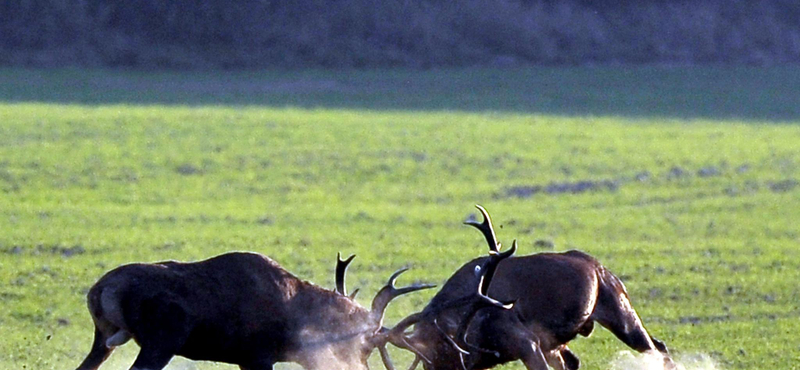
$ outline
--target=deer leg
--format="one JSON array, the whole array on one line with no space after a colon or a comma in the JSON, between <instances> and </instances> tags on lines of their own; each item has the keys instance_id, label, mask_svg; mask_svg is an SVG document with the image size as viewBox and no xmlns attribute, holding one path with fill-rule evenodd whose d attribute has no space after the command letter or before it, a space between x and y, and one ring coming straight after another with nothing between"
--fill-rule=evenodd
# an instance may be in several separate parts
<instances>
[{"instance_id":1,"label":"deer leg","mask_svg":"<svg viewBox=\"0 0 800 370\"><path fill-rule=\"evenodd\" d=\"M104 337L100 329L96 327L95 330L93 343L90 352L76 370L96 370L108 357L113 350L113 349L106 346Z\"/></svg>"},{"instance_id":2,"label":"deer leg","mask_svg":"<svg viewBox=\"0 0 800 370\"><path fill-rule=\"evenodd\" d=\"M172 357L182 349L189 336L191 329L190 319L182 306L166 295L160 295L149 299L143 300L138 307L138 316L127 318L127 322L132 322L131 327L135 329L131 336L136 337L141 349L135 361L131 370L161 370L168 364Z\"/></svg>"},{"instance_id":3,"label":"deer leg","mask_svg":"<svg viewBox=\"0 0 800 370\"><path fill-rule=\"evenodd\" d=\"M575 370L579 369L580 365L580 361L578 357L570 350L565 346L561 350L561 356L563 361L565 365L565 370Z\"/></svg>"},{"instance_id":4,"label":"deer leg","mask_svg":"<svg viewBox=\"0 0 800 370\"><path fill-rule=\"evenodd\" d=\"M523 343L522 351L519 357L525 366L527 370L548 370L548 366L544 354L538 344L534 341L527 341L527 343Z\"/></svg>"},{"instance_id":5,"label":"deer leg","mask_svg":"<svg viewBox=\"0 0 800 370\"><path fill-rule=\"evenodd\" d=\"M263 365L249 366L239 366L240 370L273 370L273 365L271 364L261 364Z\"/></svg>"},{"instance_id":6,"label":"deer leg","mask_svg":"<svg viewBox=\"0 0 800 370\"><path fill-rule=\"evenodd\" d=\"M252 361L254 362L249 362L243 365L239 365L240 370L273 370L273 366L274 362L268 358L263 358Z\"/></svg>"},{"instance_id":7,"label":"deer leg","mask_svg":"<svg viewBox=\"0 0 800 370\"><path fill-rule=\"evenodd\" d=\"M526 328L518 321L515 319L512 321L491 320L491 324L503 340L499 344L498 348L506 348L511 350L509 354L514 358L520 359L528 370L548 370L547 360L543 351L542 351L538 337Z\"/></svg>"},{"instance_id":8,"label":"deer leg","mask_svg":"<svg viewBox=\"0 0 800 370\"><path fill-rule=\"evenodd\" d=\"M637 314L632 308L628 310L606 309L600 310L599 306L593 315L600 324L609 330L619 339L631 348L639 352L660 352L666 354L666 347L661 342L661 351L647 332Z\"/></svg>"},{"instance_id":9,"label":"deer leg","mask_svg":"<svg viewBox=\"0 0 800 370\"><path fill-rule=\"evenodd\" d=\"M554 349L545 353L545 357L550 367L556 370L576 370L579 368L580 362L578 358L568 349L566 345L562 345Z\"/></svg>"},{"instance_id":10,"label":"deer leg","mask_svg":"<svg viewBox=\"0 0 800 370\"><path fill-rule=\"evenodd\" d=\"M656 353L664 356L664 365L665 369L674 369L676 366L670 356L665 343L651 337L644 327L638 315L633 308L626 294L623 292L610 297L601 295L592 317L596 321L609 330L619 339L631 348L642 353Z\"/></svg>"},{"instance_id":11,"label":"deer leg","mask_svg":"<svg viewBox=\"0 0 800 370\"><path fill-rule=\"evenodd\" d=\"M519 359L528 370L549 370L546 356L542 349L540 339L534 332L521 323L516 315L508 313L511 311L491 309L483 312L482 316L474 324L476 329L474 339L474 346L487 349L500 359L508 360ZM464 340L469 343L469 335Z\"/></svg>"},{"instance_id":12,"label":"deer leg","mask_svg":"<svg viewBox=\"0 0 800 370\"><path fill-rule=\"evenodd\" d=\"M185 341L185 336L166 332L162 332L153 337L153 333L149 333L149 335L143 336L144 339L140 341L141 348L139 353L130 370L159 370L163 369L182 346Z\"/></svg>"},{"instance_id":13,"label":"deer leg","mask_svg":"<svg viewBox=\"0 0 800 370\"><path fill-rule=\"evenodd\" d=\"M161 370L167 365L172 358L174 354L160 348L142 347L142 348L130 370Z\"/></svg>"},{"instance_id":14,"label":"deer leg","mask_svg":"<svg viewBox=\"0 0 800 370\"><path fill-rule=\"evenodd\" d=\"M548 352L544 352L545 357L546 361L551 368L555 370L566 370L566 366L562 357L559 349L555 349Z\"/></svg>"}]
</instances>

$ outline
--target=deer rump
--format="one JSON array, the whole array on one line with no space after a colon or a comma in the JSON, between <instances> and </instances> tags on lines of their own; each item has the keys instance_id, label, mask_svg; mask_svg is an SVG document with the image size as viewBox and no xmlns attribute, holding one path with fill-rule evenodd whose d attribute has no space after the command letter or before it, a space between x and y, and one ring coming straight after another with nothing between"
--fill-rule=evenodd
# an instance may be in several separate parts
<instances>
[{"instance_id":1,"label":"deer rump","mask_svg":"<svg viewBox=\"0 0 800 370\"><path fill-rule=\"evenodd\" d=\"M512 310L483 309L476 313L466 333L464 344L474 349L467 359L466 368L483 369L520 359L520 353L526 350L517 347L528 341L536 342L547 362L556 369L577 369L580 361L565 345L578 335L590 336L595 321L607 328L631 348L641 352L655 350L666 353L666 346L648 335L632 306L623 283L594 258L580 251L568 251L561 253L543 253L506 259L499 263L487 295L501 302L515 302ZM468 262L455 272L428 305L436 307L460 295L474 271L487 257L481 257ZM455 338L454 323L444 320L445 332ZM414 342L413 333L410 342Z\"/></svg>"}]
</instances>

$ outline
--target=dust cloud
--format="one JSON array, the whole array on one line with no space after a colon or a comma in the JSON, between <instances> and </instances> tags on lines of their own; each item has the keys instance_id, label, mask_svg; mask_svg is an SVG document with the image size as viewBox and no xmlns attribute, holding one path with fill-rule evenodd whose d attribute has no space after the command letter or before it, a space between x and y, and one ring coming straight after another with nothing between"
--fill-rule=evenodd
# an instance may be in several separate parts
<instances>
[{"instance_id":1,"label":"dust cloud","mask_svg":"<svg viewBox=\"0 0 800 370\"><path fill-rule=\"evenodd\" d=\"M609 366L609 370L664 370L662 355L654 354L635 354L629 351L621 351L616 357ZM709 355L700 353L694 354L682 354L673 356L673 359L677 366L677 370L723 370Z\"/></svg>"}]
</instances>

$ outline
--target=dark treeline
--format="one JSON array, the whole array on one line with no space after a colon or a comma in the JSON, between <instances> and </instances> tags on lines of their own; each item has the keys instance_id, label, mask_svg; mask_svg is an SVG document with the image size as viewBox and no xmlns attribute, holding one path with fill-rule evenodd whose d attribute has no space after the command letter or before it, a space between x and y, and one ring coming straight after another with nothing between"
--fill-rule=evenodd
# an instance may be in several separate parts
<instances>
[{"instance_id":1,"label":"dark treeline","mask_svg":"<svg viewBox=\"0 0 800 370\"><path fill-rule=\"evenodd\" d=\"M684 63L728 63L763 64L797 63L800 59L800 0L345 0L237 0L229 2L211 0L0 0L0 65L55 66L118 66L144 68L196 68L441 66L537 64Z\"/></svg>"}]
</instances>

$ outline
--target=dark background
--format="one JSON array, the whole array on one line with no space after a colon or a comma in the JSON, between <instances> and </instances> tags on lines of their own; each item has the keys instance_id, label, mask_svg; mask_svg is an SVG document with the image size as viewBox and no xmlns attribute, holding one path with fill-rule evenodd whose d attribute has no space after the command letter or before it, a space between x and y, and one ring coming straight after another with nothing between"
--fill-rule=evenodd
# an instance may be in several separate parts
<instances>
[{"instance_id":1,"label":"dark background","mask_svg":"<svg viewBox=\"0 0 800 370\"><path fill-rule=\"evenodd\" d=\"M800 61L800 0L696 0L495 0L295 0L291 1L245 0L231 1L199 0L0 0L0 65L61 67L65 66L194 69L216 68L231 69L272 67L293 68L353 68L399 66L416 68L463 66L665 64L740 64L757 65L794 64Z\"/></svg>"}]
</instances>

